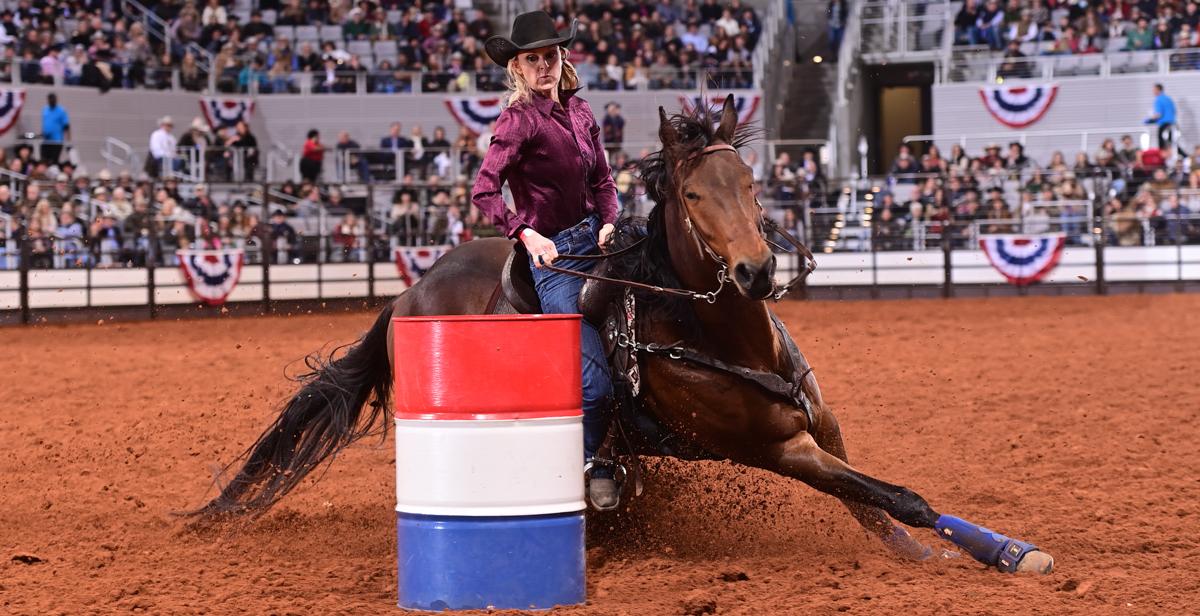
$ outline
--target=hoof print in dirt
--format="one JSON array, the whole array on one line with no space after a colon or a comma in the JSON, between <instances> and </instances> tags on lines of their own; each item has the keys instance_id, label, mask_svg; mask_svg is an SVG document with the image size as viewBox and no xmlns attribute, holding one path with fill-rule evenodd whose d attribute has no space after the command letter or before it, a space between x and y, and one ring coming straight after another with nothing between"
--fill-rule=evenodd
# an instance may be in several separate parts
<instances>
[{"instance_id":1,"label":"hoof print in dirt","mask_svg":"<svg viewBox=\"0 0 1200 616\"><path fill-rule=\"evenodd\" d=\"M715 614L717 610L717 602L712 596L702 591L694 591L685 598L682 604L682 613L686 616L703 616Z\"/></svg>"},{"instance_id":2,"label":"hoof print in dirt","mask_svg":"<svg viewBox=\"0 0 1200 616\"><path fill-rule=\"evenodd\" d=\"M727 571L720 574L719 579L725 582L734 582L749 581L749 575L743 571Z\"/></svg>"}]
</instances>

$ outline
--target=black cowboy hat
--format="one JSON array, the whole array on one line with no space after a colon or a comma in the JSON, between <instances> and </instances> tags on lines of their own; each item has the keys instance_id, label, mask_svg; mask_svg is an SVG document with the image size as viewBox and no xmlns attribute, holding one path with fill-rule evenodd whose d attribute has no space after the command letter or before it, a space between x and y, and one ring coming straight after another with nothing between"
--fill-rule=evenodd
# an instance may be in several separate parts
<instances>
[{"instance_id":1,"label":"black cowboy hat","mask_svg":"<svg viewBox=\"0 0 1200 616\"><path fill-rule=\"evenodd\" d=\"M569 32L556 31L553 18L545 11L533 11L518 15L514 20L510 39L496 34L485 41L485 51L494 62L503 67L507 67L509 61L520 52L550 46L569 46L575 37L578 29L578 21L573 19Z\"/></svg>"}]
</instances>

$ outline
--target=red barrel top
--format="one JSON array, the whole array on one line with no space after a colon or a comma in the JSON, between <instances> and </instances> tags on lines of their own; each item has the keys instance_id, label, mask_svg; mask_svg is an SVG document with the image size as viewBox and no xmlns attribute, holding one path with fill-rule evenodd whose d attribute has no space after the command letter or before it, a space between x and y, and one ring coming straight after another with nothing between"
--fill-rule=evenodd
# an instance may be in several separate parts
<instances>
[{"instance_id":1,"label":"red barrel top","mask_svg":"<svg viewBox=\"0 0 1200 616\"><path fill-rule=\"evenodd\" d=\"M396 419L491 420L577 416L581 414L581 380L580 315L502 315L407 317L393 319L394 410Z\"/></svg>"}]
</instances>

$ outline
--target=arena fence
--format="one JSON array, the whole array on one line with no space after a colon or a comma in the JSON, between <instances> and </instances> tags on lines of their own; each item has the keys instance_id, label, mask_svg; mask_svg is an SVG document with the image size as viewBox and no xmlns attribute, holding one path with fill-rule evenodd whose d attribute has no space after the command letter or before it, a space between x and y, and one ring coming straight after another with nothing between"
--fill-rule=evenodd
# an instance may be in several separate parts
<instances>
[{"instance_id":1,"label":"arena fence","mask_svg":"<svg viewBox=\"0 0 1200 616\"><path fill-rule=\"evenodd\" d=\"M328 207L284 218L291 232L268 224L256 224L254 233L242 236L200 231L195 237L181 229L197 222L173 221L156 235L148 233L118 240L56 236L5 235L0 241L0 323L29 323L64 312L135 314L154 319L163 307L200 307L190 290L175 250L235 246L245 254L240 280L226 302L266 314L280 301L376 300L400 294L408 285L397 263L402 248L427 248L432 255L468 238L495 232L479 225L460 228L438 207L417 207L402 225L385 217L392 205L385 199L377 209L373 192L367 190L361 216L351 219L360 206ZM1144 221L1129 213L1076 214L1056 219L983 219L966 222L926 221L894 236L884 223L869 225L859 243L841 242L848 250L821 252L820 238L848 215L832 207L797 218L792 207L770 205L771 214L818 249L817 269L796 295L814 297L891 297L1024 294L1029 293L1102 294L1118 290L1191 290L1200 286L1200 214L1175 213ZM1039 285L1013 288L989 262L977 241L984 232L1074 232L1078 234L1064 249L1059 264ZM799 260L794 253L780 252L777 276L782 281L793 276ZM246 208L267 220L276 204L252 203ZM0 220L0 228L11 229L10 221Z\"/></svg>"}]
</instances>

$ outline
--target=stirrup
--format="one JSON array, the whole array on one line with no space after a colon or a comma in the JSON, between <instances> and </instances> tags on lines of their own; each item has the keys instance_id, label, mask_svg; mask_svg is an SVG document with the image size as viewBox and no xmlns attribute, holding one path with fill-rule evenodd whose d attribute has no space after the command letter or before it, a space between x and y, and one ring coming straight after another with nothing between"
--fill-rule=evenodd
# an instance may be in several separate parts
<instances>
[{"instance_id":1,"label":"stirrup","mask_svg":"<svg viewBox=\"0 0 1200 616\"><path fill-rule=\"evenodd\" d=\"M614 482L616 490L616 499L611 506L599 506L590 499L590 489L585 490L587 494L587 501L590 506L597 511L609 511L617 509L620 505L621 497L628 474L625 466L613 460L594 458L585 463L584 472L586 483L585 487L588 487L593 479L610 479ZM610 477L594 477L594 473L601 468L609 470Z\"/></svg>"},{"instance_id":2,"label":"stirrup","mask_svg":"<svg viewBox=\"0 0 1200 616\"><path fill-rule=\"evenodd\" d=\"M614 460L599 458L592 458L585 463L584 470L585 479L591 479L595 471L602 468L611 471L612 478L619 485L623 485L628 476L628 471L624 465Z\"/></svg>"}]
</instances>

